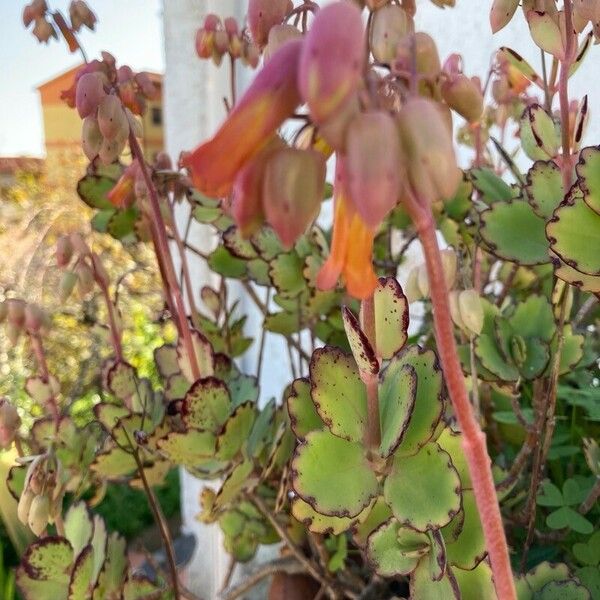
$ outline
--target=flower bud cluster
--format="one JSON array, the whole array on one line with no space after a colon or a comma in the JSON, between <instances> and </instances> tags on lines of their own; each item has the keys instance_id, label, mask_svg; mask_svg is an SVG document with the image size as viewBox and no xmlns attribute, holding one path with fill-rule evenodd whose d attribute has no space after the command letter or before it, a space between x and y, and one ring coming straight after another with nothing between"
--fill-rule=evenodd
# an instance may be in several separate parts
<instances>
[{"instance_id":1,"label":"flower bud cluster","mask_svg":"<svg viewBox=\"0 0 600 600\"><path fill-rule=\"evenodd\" d=\"M0 398L0 449L6 450L11 446L17 434L21 424L21 420L16 408L7 398Z\"/></svg>"},{"instance_id":2,"label":"flower bud cluster","mask_svg":"<svg viewBox=\"0 0 600 600\"><path fill-rule=\"evenodd\" d=\"M52 37L58 40L58 30L67 43L72 53L79 49L79 44L76 39L74 33L80 30L83 25L93 31L97 20L95 15L84 0L72 0L69 7L70 25L59 11L50 15L46 0L33 0L30 4L26 5L23 11L22 18L26 29L33 23L32 33L40 43L47 43ZM53 18L54 24L50 21L49 16Z\"/></svg>"},{"instance_id":3,"label":"flower bud cluster","mask_svg":"<svg viewBox=\"0 0 600 600\"><path fill-rule=\"evenodd\" d=\"M258 46L250 40L240 31L237 21L232 17L225 18L224 21L214 14L208 14L203 25L196 33L196 50L199 57L205 59L211 59L216 65L220 65L224 56L229 55L232 60L239 59L246 65L256 68L259 62L260 54Z\"/></svg>"},{"instance_id":4,"label":"flower bud cluster","mask_svg":"<svg viewBox=\"0 0 600 600\"><path fill-rule=\"evenodd\" d=\"M71 108L75 107L83 120L82 135L82 144L84 152L90 161L98 158L104 165L116 161L125 148L130 132L134 133L138 137L142 135L141 124L134 115L143 115L148 100L156 99L160 90L154 83L148 73L142 72L136 74L127 66L117 67L113 56L104 52L102 60L95 60L85 65L77 72L74 83L71 88L62 92L61 97Z\"/></svg>"},{"instance_id":5,"label":"flower bud cluster","mask_svg":"<svg viewBox=\"0 0 600 600\"><path fill-rule=\"evenodd\" d=\"M54 457L45 454L34 456L30 463L26 474L23 491L19 500L17 511L18 518L23 524L28 525L36 536L42 535L49 523L53 523L57 515L61 513L64 490L61 479L62 469L59 461Z\"/></svg>"},{"instance_id":6,"label":"flower bud cluster","mask_svg":"<svg viewBox=\"0 0 600 600\"><path fill-rule=\"evenodd\" d=\"M95 284L106 287L109 283L109 277L98 255L92 251L79 233L72 233L58 238L56 249L56 259L58 267L65 269L59 287L60 302L65 302L71 295L77 286L80 297L84 297L93 291Z\"/></svg>"},{"instance_id":7,"label":"flower bud cluster","mask_svg":"<svg viewBox=\"0 0 600 600\"><path fill-rule=\"evenodd\" d=\"M449 291L449 300L451 317L456 326L460 328L467 336L479 335L482 331L484 319L483 305L479 293L473 289L459 290L454 288L456 284L458 262L456 252L451 248L447 248L441 251L442 263L446 287ZM430 286L426 264L422 264L413 268L408 275L407 282L404 290L408 300L411 302L427 298L430 293Z\"/></svg>"},{"instance_id":8,"label":"flower bud cluster","mask_svg":"<svg viewBox=\"0 0 600 600\"><path fill-rule=\"evenodd\" d=\"M0 323L5 322L5 331L8 338L13 346L17 343L22 333L26 333L30 335L37 335L44 329L48 328L50 324L47 314L37 305L27 303L23 300L18 298L10 298L0 303Z\"/></svg>"}]
</instances>

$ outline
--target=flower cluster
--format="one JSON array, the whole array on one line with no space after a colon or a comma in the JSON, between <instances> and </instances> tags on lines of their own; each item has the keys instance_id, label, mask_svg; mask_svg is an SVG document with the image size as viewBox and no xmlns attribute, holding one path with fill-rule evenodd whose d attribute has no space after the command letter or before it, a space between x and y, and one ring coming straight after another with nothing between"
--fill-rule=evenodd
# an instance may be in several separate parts
<instances>
[{"instance_id":1,"label":"flower cluster","mask_svg":"<svg viewBox=\"0 0 600 600\"><path fill-rule=\"evenodd\" d=\"M255 69L259 64L260 52L256 44L248 39L240 30L237 21L232 17L227 18L222 22L220 18L213 14L208 14L205 19L203 27L199 29L196 35L196 50L199 57L205 59L211 59L216 65L220 65L224 56L228 54L232 60L240 59L244 65L248 65Z\"/></svg>"},{"instance_id":2,"label":"flower cluster","mask_svg":"<svg viewBox=\"0 0 600 600\"><path fill-rule=\"evenodd\" d=\"M128 65L117 68L114 57L104 51L102 61L95 60L85 65L77 72L74 83L70 89L63 92L61 96L70 107L76 107L80 116L83 120L82 137L83 150L91 162L97 157L102 163L109 164L115 161L123 151L131 130L137 137L141 135L141 125L134 116L143 114L147 101L157 98L159 90L148 73L142 72L135 74Z\"/></svg>"},{"instance_id":3,"label":"flower cluster","mask_svg":"<svg viewBox=\"0 0 600 600\"><path fill-rule=\"evenodd\" d=\"M10 298L0 304L0 323L6 322L6 334L11 344L15 345L18 341L22 333L26 333L32 335L38 334L42 328L47 328L49 324L48 316L36 305L28 303L21 299L17 298Z\"/></svg>"},{"instance_id":4,"label":"flower cluster","mask_svg":"<svg viewBox=\"0 0 600 600\"><path fill-rule=\"evenodd\" d=\"M452 196L461 179L452 144L451 109L475 124L482 114L483 100L480 83L463 75L459 56L452 55L442 68L434 42L428 35L414 32L412 6L385 5L374 12L369 33L365 31L360 9L353 3L335 2L317 11L308 34L282 22L290 9L288 1L266 3L259 0L250 3L248 21L252 37L265 52L264 67L215 136L187 156L184 162L198 190L210 196L226 199L242 233L249 235L265 221L271 225L288 248L319 214L327 158L335 151L337 164L334 188L334 229L330 256L320 271L317 284L323 289L333 288L342 274L349 293L358 298L370 297L377 282L371 258L375 233L391 210L408 195L429 204ZM276 133L278 129L301 105L307 105L310 137L301 131L291 146ZM390 86L377 69L377 64L387 64L396 85ZM375 62L371 63L366 48L371 48Z\"/></svg>"},{"instance_id":5,"label":"flower cluster","mask_svg":"<svg viewBox=\"0 0 600 600\"><path fill-rule=\"evenodd\" d=\"M72 0L69 7L70 25L59 11L50 13L46 0L34 0L29 4L25 6L22 17L24 25L28 28L34 22L32 32L39 42L48 43L51 37L58 39L58 29L68 45L71 52L77 51L80 47L74 34L84 26L93 31L97 20L95 15L84 0ZM53 23L49 20L51 16Z\"/></svg>"}]
</instances>

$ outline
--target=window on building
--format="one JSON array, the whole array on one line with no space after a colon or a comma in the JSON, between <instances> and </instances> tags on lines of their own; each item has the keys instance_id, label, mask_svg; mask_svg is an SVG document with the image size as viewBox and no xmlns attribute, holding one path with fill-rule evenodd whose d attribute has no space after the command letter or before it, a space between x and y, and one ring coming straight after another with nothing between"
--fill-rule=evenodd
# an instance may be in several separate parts
<instances>
[{"instance_id":1,"label":"window on building","mask_svg":"<svg viewBox=\"0 0 600 600\"><path fill-rule=\"evenodd\" d=\"M152 107L151 112L151 116L152 124L156 126L161 126L162 124L162 109L159 107Z\"/></svg>"}]
</instances>

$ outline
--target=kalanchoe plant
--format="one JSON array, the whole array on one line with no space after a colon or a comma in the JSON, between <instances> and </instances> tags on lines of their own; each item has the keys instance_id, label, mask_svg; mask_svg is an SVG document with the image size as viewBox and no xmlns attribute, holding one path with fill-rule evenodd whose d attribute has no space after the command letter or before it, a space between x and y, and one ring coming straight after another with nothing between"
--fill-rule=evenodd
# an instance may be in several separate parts
<instances>
[{"instance_id":1,"label":"kalanchoe plant","mask_svg":"<svg viewBox=\"0 0 600 600\"><path fill-rule=\"evenodd\" d=\"M486 78L468 77L457 53L441 60L434 39L414 29L415 1L335 1L323 7L312 1L249 0L246 30L233 19L207 15L195 41L198 55L219 65L226 54L230 58L232 89L227 118L212 138L181 157L177 165L163 152L150 163L140 148L138 116L157 91L148 76L117 65L110 53L83 66L64 98L82 117L82 147L90 163L76 190L93 211L92 228L129 246L150 243L154 247L165 303L177 336L154 350L155 377L144 376L127 346L116 287L92 244L76 233L57 240L56 263L62 271L61 298L98 291L104 302L111 352L101 368L93 423L80 423L62 397L60 381L49 371L44 348L50 322L39 307L13 296L0 305L0 318L13 345L23 337L34 356L37 371L24 386L40 416L23 415L7 398L0 401L0 448L15 445L19 457L6 482L18 505L18 517L38 538L23 555L16 580L25 599L178 598L194 596L180 584L170 533L153 490L175 465L212 484L199 497L198 520L220 526L226 549L237 563L252 560L260 545L283 543L282 557L223 594L237 599L266 575L276 573L269 597L315 587L329 598L588 599L600 594L597 533L599 485L596 295L600 293L598 147L581 148L588 112L587 98L572 103L567 88L598 32L600 1L522 2L522 11L544 62L541 75L513 49L501 48ZM168 567L147 579L129 569L123 540L87 512L108 485L128 485L145 491L164 544ZM82 25L94 27L95 18L84 2L72 2L69 24L42 1L26 6L23 20L42 42L55 33L49 14L71 49L81 48L75 35ZM262 401L264 331L284 336L290 354L290 379L280 398ZM245 317L227 295L229 280L238 280L263 316L257 371L243 374L234 361L255 341L244 333ZM212 227L220 242L210 253L198 250L173 216L180 202L188 203L192 220ZM219 286L194 289L188 262L191 251L222 279ZM512 0L494 0L489 17L494 32L509 24L520 4ZM397 271L409 246L419 238L424 259L400 286ZM452 135L454 114L464 119L457 138L475 154L470 168L459 169ZM236 99L235 60L257 67L263 65L243 96ZM316 218L330 197L334 207L331 227ZM409 335L409 308L418 301L424 309ZM506 131L518 130L519 148L505 148ZM181 259L181 278L174 269L174 253ZM440 250L439 233L451 247ZM433 0L441 9L454 3Z\"/></svg>"}]
</instances>

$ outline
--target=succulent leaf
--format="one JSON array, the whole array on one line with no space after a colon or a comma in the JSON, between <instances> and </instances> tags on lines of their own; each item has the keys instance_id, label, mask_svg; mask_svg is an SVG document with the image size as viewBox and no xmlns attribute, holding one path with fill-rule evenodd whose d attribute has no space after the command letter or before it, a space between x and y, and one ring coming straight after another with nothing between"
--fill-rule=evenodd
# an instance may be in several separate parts
<instances>
[{"instance_id":1,"label":"succulent leaf","mask_svg":"<svg viewBox=\"0 0 600 600\"><path fill-rule=\"evenodd\" d=\"M391 359L393 355L404 347L408 337L409 316L408 301L398 281L394 277L379 278L378 284L375 290L373 299L375 307L375 327L376 349L377 355L384 359Z\"/></svg>"}]
</instances>

